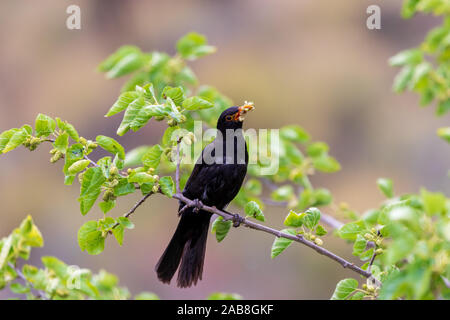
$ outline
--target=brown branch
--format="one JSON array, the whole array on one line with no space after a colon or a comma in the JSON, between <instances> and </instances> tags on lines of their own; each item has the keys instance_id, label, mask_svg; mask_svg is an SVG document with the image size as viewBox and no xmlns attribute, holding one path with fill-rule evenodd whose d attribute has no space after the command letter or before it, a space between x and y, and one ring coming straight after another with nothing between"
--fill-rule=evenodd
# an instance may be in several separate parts
<instances>
[{"instance_id":1,"label":"brown branch","mask_svg":"<svg viewBox=\"0 0 450 320\"><path fill-rule=\"evenodd\" d=\"M147 194L136 203L128 212L123 215L123 217L127 218L133 214L139 206L141 206L147 199L149 197L153 194L155 194L152 192L150 192ZM112 229L116 228L119 224L118 222L114 224L111 229ZM111 232L112 231L108 232L111 233Z\"/></svg>"},{"instance_id":2,"label":"brown branch","mask_svg":"<svg viewBox=\"0 0 450 320\"><path fill-rule=\"evenodd\" d=\"M241 224L252 229L262 231L276 236L277 237L281 237L292 240L296 242L301 243L313 249L320 254L324 255L341 264L344 268L348 268L367 278L372 277L372 274L360 268L354 264L319 246L300 235L293 235L256 223L236 214L225 212L214 207L206 206L199 201L195 201L187 198L181 194L177 193L172 197L183 202L190 207L193 207L216 214L224 218L224 220L238 220L240 224Z\"/></svg>"}]
</instances>

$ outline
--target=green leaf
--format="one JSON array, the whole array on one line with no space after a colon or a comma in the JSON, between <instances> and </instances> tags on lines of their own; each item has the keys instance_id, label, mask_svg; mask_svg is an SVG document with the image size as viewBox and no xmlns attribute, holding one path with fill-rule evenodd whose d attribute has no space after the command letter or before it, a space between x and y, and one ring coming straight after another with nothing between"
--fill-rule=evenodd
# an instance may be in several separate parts
<instances>
[{"instance_id":1,"label":"green leaf","mask_svg":"<svg viewBox=\"0 0 450 320\"><path fill-rule=\"evenodd\" d=\"M393 88L395 92L399 93L405 90L408 86L412 79L414 72L414 68L408 65L408 66L403 67L399 73L396 76L394 80Z\"/></svg>"},{"instance_id":2,"label":"green leaf","mask_svg":"<svg viewBox=\"0 0 450 320\"><path fill-rule=\"evenodd\" d=\"M337 160L332 157L325 154L319 157L313 158L313 163L315 168L320 171L324 172L331 173L338 171L341 169L340 165L337 161Z\"/></svg>"},{"instance_id":3,"label":"green leaf","mask_svg":"<svg viewBox=\"0 0 450 320\"><path fill-rule=\"evenodd\" d=\"M278 201L287 201L291 199L291 198L294 194L294 190L292 186L290 185L284 185L272 192L271 197L273 200Z\"/></svg>"},{"instance_id":4,"label":"green leaf","mask_svg":"<svg viewBox=\"0 0 450 320\"><path fill-rule=\"evenodd\" d=\"M353 246L353 250L352 254L356 256L358 256L365 251L367 245L367 241L362 235L358 234L355 241Z\"/></svg>"},{"instance_id":5,"label":"green leaf","mask_svg":"<svg viewBox=\"0 0 450 320\"><path fill-rule=\"evenodd\" d=\"M83 159L83 152L84 148L82 144L78 143L72 145L67 149L65 159L65 164L63 170L63 171L66 176L70 175L68 170L73 164L79 160Z\"/></svg>"},{"instance_id":6,"label":"green leaf","mask_svg":"<svg viewBox=\"0 0 450 320\"><path fill-rule=\"evenodd\" d=\"M113 234L117 241L120 246L124 245L123 244L124 232L124 227L121 225L119 225L113 229L112 230Z\"/></svg>"},{"instance_id":7,"label":"green leaf","mask_svg":"<svg viewBox=\"0 0 450 320\"><path fill-rule=\"evenodd\" d=\"M352 241L356 240L358 234L362 232L366 229L363 221L359 221L357 222L352 222L344 225L339 229L338 230L338 235L342 238L348 240L352 240Z\"/></svg>"},{"instance_id":8,"label":"green leaf","mask_svg":"<svg viewBox=\"0 0 450 320\"><path fill-rule=\"evenodd\" d=\"M132 229L136 226L128 219L130 218L124 217L118 217L117 220L117 222L121 224L123 226L128 229Z\"/></svg>"},{"instance_id":9,"label":"green leaf","mask_svg":"<svg viewBox=\"0 0 450 320\"><path fill-rule=\"evenodd\" d=\"M164 176L166 177L161 177L159 180L159 182L161 190L162 193L170 198L175 194L175 186L171 176Z\"/></svg>"},{"instance_id":10,"label":"green leaf","mask_svg":"<svg viewBox=\"0 0 450 320\"><path fill-rule=\"evenodd\" d=\"M20 232L23 237L23 244L28 246L35 247L41 247L44 245L44 241L41 233L38 228L34 225L31 215L28 215L22 222L20 226Z\"/></svg>"},{"instance_id":11,"label":"green leaf","mask_svg":"<svg viewBox=\"0 0 450 320\"><path fill-rule=\"evenodd\" d=\"M120 180L119 178L119 183L118 185L114 187L114 195L118 197L119 196L123 196L129 194L134 193L135 189L135 187L133 183L129 183L127 179L125 178L121 178Z\"/></svg>"},{"instance_id":12,"label":"green leaf","mask_svg":"<svg viewBox=\"0 0 450 320\"><path fill-rule=\"evenodd\" d=\"M2 153L6 153L13 150L14 149L21 145L26 140L29 135L26 129L22 128L16 131L12 131L12 134L2 151ZM2 138L6 138L9 134L5 134Z\"/></svg>"},{"instance_id":13,"label":"green leaf","mask_svg":"<svg viewBox=\"0 0 450 320\"><path fill-rule=\"evenodd\" d=\"M303 224L303 218L307 215L304 213L296 213L295 211L291 210L284 220L284 225L290 227L296 227L294 228L301 227Z\"/></svg>"},{"instance_id":14,"label":"green leaf","mask_svg":"<svg viewBox=\"0 0 450 320\"><path fill-rule=\"evenodd\" d=\"M77 199L80 203L80 211L84 216L90 210L97 199L101 192L101 185L107 180L104 176L100 167L92 167L87 169L83 176L81 186L81 190L80 197Z\"/></svg>"},{"instance_id":15,"label":"green leaf","mask_svg":"<svg viewBox=\"0 0 450 320\"><path fill-rule=\"evenodd\" d=\"M194 32L191 32L186 35L180 39L177 43L176 47L179 54L185 59L190 60L194 60L200 57L205 55L210 54L216 51L216 48L207 44L207 40L205 36Z\"/></svg>"},{"instance_id":16,"label":"green leaf","mask_svg":"<svg viewBox=\"0 0 450 320\"><path fill-rule=\"evenodd\" d=\"M134 297L134 300L159 300L159 298L155 293L147 292L144 292L140 293Z\"/></svg>"},{"instance_id":17,"label":"green leaf","mask_svg":"<svg viewBox=\"0 0 450 320\"><path fill-rule=\"evenodd\" d=\"M377 181L378 188L380 189L387 198L392 198L394 194L393 193L393 183L391 179L383 178L379 178Z\"/></svg>"},{"instance_id":18,"label":"green leaf","mask_svg":"<svg viewBox=\"0 0 450 320\"><path fill-rule=\"evenodd\" d=\"M109 117L116 114L121 112L126 109L130 104L131 103L136 100L141 96L141 93L134 91L128 91L130 92L125 92L120 95L118 99L109 110L105 117Z\"/></svg>"},{"instance_id":19,"label":"green leaf","mask_svg":"<svg viewBox=\"0 0 450 320\"><path fill-rule=\"evenodd\" d=\"M98 70L102 72L106 72L111 70L119 61L129 54L132 53L140 52L139 48L135 46L126 45L121 47L118 50L112 54L106 59L98 66Z\"/></svg>"},{"instance_id":20,"label":"green leaf","mask_svg":"<svg viewBox=\"0 0 450 320\"><path fill-rule=\"evenodd\" d=\"M297 125L289 125L281 128L280 132L280 136L284 139L291 141L302 143L308 142L310 139L310 135L301 127Z\"/></svg>"},{"instance_id":21,"label":"green leaf","mask_svg":"<svg viewBox=\"0 0 450 320\"><path fill-rule=\"evenodd\" d=\"M277 237L274 241L271 250L271 258L275 258L277 256L287 248L287 247L294 241L289 239L281 237ZM292 229L282 229L281 232L290 234L295 236L296 235L296 231Z\"/></svg>"},{"instance_id":22,"label":"green leaf","mask_svg":"<svg viewBox=\"0 0 450 320\"><path fill-rule=\"evenodd\" d=\"M399 53L389 59L389 64L392 66L400 66L410 64L414 65L418 64L423 61L423 56L422 52L418 49L412 49L410 50L406 50Z\"/></svg>"},{"instance_id":23,"label":"green leaf","mask_svg":"<svg viewBox=\"0 0 450 320\"><path fill-rule=\"evenodd\" d=\"M314 208L310 208L304 213L306 214L304 218L303 219L305 226L311 230L313 230L317 225L320 220L321 215L320 211L316 208L312 207Z\"/></svg>"},{"instance_id":24,"label":"green leaf","mask_svg":"<svg viewBox=\"0 0 450 320\"><path fill-rule=\"evenodd\" d=\"M184 108L191 111L196 110L198 110L210 108L214 106L212 103L204 99L197 96L193 96L193 97L188 98L183 101L182 106Z\"/></svg>"},{"instance_id":25,"label":"green leaf","mask_svg":"<svg viewBox=\"0 0 450 320\"><path fill-rule=\"evenodd\" d=\"M38 114L38 115L35 121L35 128L36 136L39 137L43 136L46 137L53 133L56 127L56 122L50 117L43 114Z\"/></svg>"},{"instance_id":26,"label":"green leaf","mask_svg":"<svg viewBox=\"0 0 450 320\"><path fill-rule=\"evenodd\" d=\"M446 196L441 193L436 193L430 192L422 188L421 193L421 198L423 202L425 211L428 215L437 215L442 214L445 212L446 204Z\"/></svg>"},{"instance_id":27,"label":"green leaf","mask_svg":"<svg viewBox=\"0 0 450 320\"><path fill-rule=\"evenodd\" d=\"M210 294L207 298L207 300L242 300L242 296L241 296L238 294L232 293L228 293L217 292Z\"/></svg>"},{"instance_id":28,"label":"green leaf","mask_svg":"<svg viewBox=\"0 0 450 320\"><path fill-rule=\"evenodd\" d=\"M355 291L358 287L358 281L352 278L348 278L338 282L338 283L332 297L331 296L331 300L347 300Z\"/></svg>"},{"instance_id":29,"label":"green leaf","mask_svg":"<svg viewBox=\"0 0 450 320\"><path fill-rule=\"evenodd\" d=\"M105 213L105 214L115 207L116 201L114 200L110 201L105 202L105 201L99 203L99 206L103 213Z\"/></svg>"},{"instance_id":30,"label":"green leaf","mask_svg":"<svg viewBox=\"0 0 450 320\"><path fill-rule=\"evenodd\" d=\"M79 135L77 131L74 127L74 126L67 122L68 121L62 121L59 117L55 118L59 128L63 131L65 131L69 136L71 138L75 141L78 142L79 140Z\"/></svg>"},{"instance_id":31,"label":"green leaf","mask_svg":"<svg viewBox=\"0 0 450 320\"><path fill-rule=\"evenodd\" d=\"M121 144L114 139L106 136L100 135L96 137L96 141L100 147L101 147L107 151L111 152L113 154L117 154L120 159L124 160L125 158L125 153L124 149Z\"/></svg>"},{"instance_id":32,"label":"green leaf","mask_svg":"<svg viewBox=\"0 0 450 320\"><path fill-rule=\"evenodd\" d=\"M88 221L79 229L78 234L78 242L81 250L87 252L92 255L97 255L101 253L104 249L104 243L105 239L102 235L102 232L98 230L98 221Z\"/></svg>"},{"instance_id":33,"label":"green leaf","mask_svg":"<svg viewBox=\"0 0 450 320\"><path fill-rule=\"evenodd\" d=\"M13 293L20 294L24 294L30 292L30 288L22 285L19 283L11 283L10 285L10 289Z\"/></svg>"},{"instance_id":34,"label":"green leaf","mask_svg":"<svg viewBox=\"0 0 450 320\"><path fill-rule=\"evenodd\" d=\"M68 133L61 133L56 139L53 145L56 149L64 154L66 153L69 143L69 137Z\"/></svg>"},{"instance_id":35,"label":"green leaf","mask_svg":"<svg viewBox=\"0 0 450 320\"><path fill-rule=\"evenodd\" d=\"M224 222L223 217L220 216L213 222L212 227L212 233L215 233L217 242L221 242L226 236L230 229L232 225L232 221L231 220L225 221Z\"/></svg>"},{"instance_id":36,"label":"green leaf","mask_svg":"<svg viewBox=\"0 0 450 320\"><path fill-rule=\"evenodd\" d=\"M325 154L329 151L329 147L326 143L322 142L317 142L310 144L307 148L307 153L311 158L319 157L324 154Z\"/></svg>"},{"instance_id":37,"label":"green leaf","mask_svg":"<svg viewBox=\"0 0 450 320\"><path fill-rule=\"evenodd\" d=\"M263 213L258 204L254 201L251 201L247 203L244 210L245 210L246 216L249 216L254 218L257 220L264 222L265 220L264 214Z\"/></svg>"},{"instance_id":38,"label":"green leaf","mask_svg":"<svg viewBox=\"0 0 450 320\"><path fill-rule=\"evenodd\" d=\"M2 132L0 135L0 154L2 154L5 147L9 142L11 138L19 129L15 128Z\"/></svg>"},{"instance_id":39,"label":"green leaf","mask_svg":"<svg viewBox=\"0 0 450 320\"><path fill-rule=\"evenodd\" d=\"M252 195L255 196L259 196L262 192L262 185L260 181L256 179L249 179L244 186L244 190L248 192Z\"/></svg>"},{"instance_id":40,"label":"green leaf","mask_svg":"<svg viewBox=\"0 0 450 320\"><path fill-rule=\"evenodd\" d=\"M131 52L125 55L118 61L114 65L106 74L106 77L109 79L116 78L128 74L141 68L145 61L143 56L140 51L134 51L136 52Z\"/></svg>"},{"instance_id":41,"label":"green leaf","mask_svg":"<svg viewBox=\"0 0 450 320\"><path fill-rule=\"evenodd\" d=\"M327 234L328 233L324 227L320 225L317 225L315 232L317 236L323 236Z\"/></svg>"},{"instance_id":42,"label":"green leaf","mask_svg":"<svg viewBox=\"0 0 450 320\"><path fill-rule=\"evenodd\" d=\"M438 136L443 139L449 143L450 143L450 127L441 127L443 128L439 128L437 132ZM0 137L0 146L1 144L1 135ZM1 145L0 147L0 152L1 150Z\"/></svg>"},{"instance_id":43,"label":"green leaf","mask_svg":"<svg viewBox=\"0 0 450 320\"><path fill-rule=\"evenodd\" d=\"M168 86L166 87L165 87L162 93L163 98L166 99L167 99L167 97L171 98L171 99L177 106L181 106L182 103L185 98L184 93L184 91L182 87L172 87Z\"/></svg>"},{"instance_id":44,"label":"green leaf","mask_svg":"<svg viewBox=\"0 0 450 320\"><path fill-rule=\"evenodd\" d=\"M79 160L74 163L68 168L68 172L69 174L74 175L77 173L82 171L89 166L90 162L89 160L83 159L81 160Z\"/></svg>"},{"instance_id":45,"label":"green leaf","mask_svg":"<svg viewBox=\"0 0 450 320\"><path fill-rule=\"evenodd\" d=\"M137 172L135 173L131 173L128 178L128 182L132 183L134 182L140 184L140 185L146 183L154 184L156 181L155 177L145 172Z\"/></svg>"},{"instance_id":46,"label":"green leaf","mask_svg":"<svg viewBox=\"0 0 450 320\"><path fill-rule=\"evenodd\" d=\"M153 146L142 156L142 162L145 167L156 169L158 166L160 162L161 156L163 152L163 148L158 144Z\"/></svg>"}]
</instances>

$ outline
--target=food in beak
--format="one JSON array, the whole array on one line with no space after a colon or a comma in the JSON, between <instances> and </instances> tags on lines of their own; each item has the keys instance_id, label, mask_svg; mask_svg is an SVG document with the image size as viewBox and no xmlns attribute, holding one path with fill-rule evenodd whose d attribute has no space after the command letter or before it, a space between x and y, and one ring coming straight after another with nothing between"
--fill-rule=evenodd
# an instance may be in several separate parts
<instances>
[{"instance_id":1,"label":"food in beak","mask_svg":"<svg viewBox=\"0 0 450 320\"><path fill-rule=\"evenodd\" d=\"M241 121L241 122L244 120L245 116L246 113L254 109L254 103L252 102L248 102L246 101L243 105L239 107L239 111L236 114L236 118L234 119Z\"/></svg>"}]
</instances>

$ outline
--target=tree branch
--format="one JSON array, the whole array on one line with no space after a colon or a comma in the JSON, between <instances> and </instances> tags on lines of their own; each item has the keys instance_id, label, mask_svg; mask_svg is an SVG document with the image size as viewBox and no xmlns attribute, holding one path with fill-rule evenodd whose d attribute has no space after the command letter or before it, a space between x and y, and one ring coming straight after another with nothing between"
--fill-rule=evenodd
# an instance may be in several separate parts
<instances>
[{"instance_id":1,"label":"tree branch","mask_svg":"<svg viewBox=\"0 0 450 320\"><path fill-rule=\"evenodd\" d=\"M181 201L190 207L193 207L216 214L224 218L224 220L234 220L238 219L241 224L252 229L262 231L276 236L277 237L281 237L292 240L296 242L301 243L313 249L320 254L324 255L341 264L344 268L348 268L367 278L373 277L371 273L363 270L354 264L321 247L299 235L295 236L251 221L239 215L225 212L214 207L204 205L199 201L195 201L187 198L181 194L177 193L172 197Z\"/></svg>"}]
</instances>

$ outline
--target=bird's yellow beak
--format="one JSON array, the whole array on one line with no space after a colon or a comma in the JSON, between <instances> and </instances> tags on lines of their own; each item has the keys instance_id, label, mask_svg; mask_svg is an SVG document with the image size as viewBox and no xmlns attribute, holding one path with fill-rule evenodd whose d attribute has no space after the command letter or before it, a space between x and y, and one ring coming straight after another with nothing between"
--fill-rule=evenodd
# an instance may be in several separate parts
<instances>
[{"instance_id":1,"label":"bird's yellow beak","mask_svg":"<svg viewBox=\"0 0 450 320\"><path fill-rule=\"evenodd\" d=\"M244 120L245 116L246 113L254 109L255 109L254 104L253 102L248 102L246 101L243 105L238 108L238 111L235 116L235 120L238 120L242 122Z\"/></svg>"}]
</instances>

